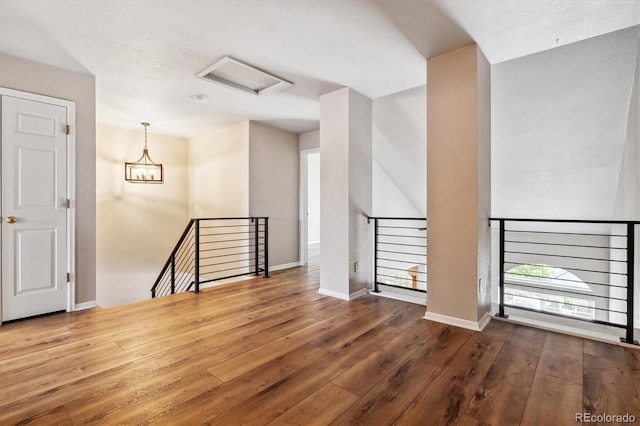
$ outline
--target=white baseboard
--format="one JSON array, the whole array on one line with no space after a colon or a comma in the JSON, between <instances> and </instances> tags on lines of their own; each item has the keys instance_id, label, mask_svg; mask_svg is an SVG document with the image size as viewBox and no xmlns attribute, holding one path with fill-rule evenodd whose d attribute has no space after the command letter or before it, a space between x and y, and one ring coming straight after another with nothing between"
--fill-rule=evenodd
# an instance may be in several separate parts
<instances>
[{"instance_id":1,"label":"white baseboard","mask_svg":"<svg viewBox=\"0 0 640 426\"><path fill-rule=\"evenodd\" d=\"M277 265L269 267L269 272L276 271L300 266L300 262L298 261L294 262L293 262L285 264Z\"/></svg>"},{"instance_id":2,"label":"white baseboard","mask_svg":"<svg viewBox=\"0 0 640 426\"><path fill-rule=\"evenodd\" d=\"M323 295L332 297L344 300L350 300L348 294L337 292L332 290L328 290L323 288L319 288L318 293Z\"/></svg>"},{"instance_id":3,"label":"white baseboard","mask_svg":"<svg viewBox=\"0 0 640 426\"><path fill-rule=\"evenodd\" d=\"M363 296L368 294L369 290L368 288L363 288L365 289L361 289L349 294L349 300L352 300Z\"/></svg>"},{"instance_id":4,"label":"white baseboard","mask_svg":"<svg viewBox=\"0 0 640 426\"><path fill-rule=\"evenodd\" d=\"M225 284L238 282L240 281L252 279L259 276L253 275L247 275L245 276L241 276L224 279L213 281L206 283L200 284L200 290L217 286Z\"/></svg>"},{"instance_id":5,"label":"white baseboard","mask_svg":"<svg viewBox=\"0 0 640 426\"><path fill-rule=\"evenodd\" d=\"M368 291L372 296L381 297L412 303L424 306L426 306L426 296L423 296L422 298L402 293L398 292L385 291L375 292L372 290Z\"/></svg>"},{"instance_id":6,"label":"white baseboard","mask_svg":"<svg viewBox=\"0 0 640 426\"><path fill-rule=\"evenodd\" d=\"M74 312L75 311L90 309L94 308L97 306L95 300L91 301L85 302L75 304L74 308Z\"/></svg>"},{"instance_id":7,"label":"white baseboard","mask_svg":"<svg viewBox=\"0 0 640 426\"><path fill-rule=\"evenodd\" d=\"M620 342L619 338L625 335L624 329L614 329L608 326L586 322L574 319L552 316L536 312L524 311L509 308L507 312L508 319L497 316L492 317L497 320L538 328L543 330L555 332L608 343L613 344L640 349L638 345L632 345ZM636 341L640 335L640 329L636 328L634 334ZM497 304L493 304L493 309L496 313L499 309Z\"/></svg>"},{"instance_id":8,"label":"white baseboard","mask_svg":"<svg viewBox=\"0 0 640 426\"><path fill-rule=\"evenodd\" d=\"M479 331L482 331L489 323L493 317L491 314L491 312L486 312L483 316L479 322Z\"/></svg>"},{"instance_id":9,"label":"white baseboard","mask_svg":"<svg viewBox=\"0 0 640 426\"><path fill-rule=\"evenodd\" d=\"M353 300L364 295L368 293L369 289L365 288L349 294L338 292L321 288L317 291L320 294L344 300Z\"/></svg>"},{"instance_id":10,"label":"white baseboard","mask_svg":"<svg viewBox=\"0 0 640 426\"><path fill-rule=\"evenodd\" d=\"M446 324L458 327L469 329L475 331L482 331L491 319L491 315L489 313L485 313L479 322L472 321L435 313L427 311L423 318L429 320Z\"/></svg>"},{"instance_id":11,"label":"white baseboard","mask_svg":"<svg viewBox=\"0 0 640 426\"><path fill-rule=\"evenodd\" d=\"M581 329L528 318L519 317L515 315L509 314L509 318L494 317L497 320L513 323L525 326L537 328L542 330L565 334L578 337L635 349L639 349L638 345L634 345L620 342L620 341L618 336L602 333L592 330Z\"/></svg>"}]
</instances>

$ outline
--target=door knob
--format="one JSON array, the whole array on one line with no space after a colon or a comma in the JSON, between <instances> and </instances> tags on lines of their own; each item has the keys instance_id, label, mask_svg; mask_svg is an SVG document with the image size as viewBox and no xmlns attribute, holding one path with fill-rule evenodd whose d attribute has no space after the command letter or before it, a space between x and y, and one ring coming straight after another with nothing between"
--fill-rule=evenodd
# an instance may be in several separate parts
<instances>
[{"instance_id":1,"label":"door knob","mask_svg":"<svg viewBox=\"0 0 640 426\"><path fill-rule=\"evenodd\" d=\"M17 218L13 216L10 216L6 218L6 222L10 224L16 223L17 222Z\"/></svg>"}]
</instances>

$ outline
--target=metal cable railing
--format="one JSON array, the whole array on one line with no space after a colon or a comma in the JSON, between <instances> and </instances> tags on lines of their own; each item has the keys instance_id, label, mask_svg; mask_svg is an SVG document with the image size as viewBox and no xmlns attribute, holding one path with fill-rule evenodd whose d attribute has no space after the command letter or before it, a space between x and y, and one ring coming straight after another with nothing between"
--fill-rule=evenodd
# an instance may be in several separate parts
<instances>
[{"instance_id":1,"label":"metal cable railing","mask_svg":"<svg viewBox=\"0 0 640 426\"><path fill-rule=\"evenodd\" d=\"M193 290L199 293L201 284L247 275L260 275L269 276L268 265L268 217L237 217L233 218L201 218L191 219L162 269L151 290L152 298Z\"/></svg>"},{"instance_id":2,"label":"metal cable railing","mask_svg":"<svg viewBox=\"0 0 640 426\"><path fill-rule=\"evenodd\" d=\"M374 217L368 217L368 223L373 222L374 230L374 292L380 292L379 285L406 289L424 293L427 293L427 264L426 259L427 249L426 218Z\"/></svg>"},{"instance_id":3,"label":"metal cable railing","mask_svg":"<svg viewBox=\"0 0 640 426\"><path fill-rule=\"evenodd\" d=\"M625 336L619 339L626 343L637 343L634 339L634 266L635 226L640 222L629 221L546 220L538 219L490 218L499 224L499 311L497 316L506 317L505 308L528 311L625 329Z\"/></svg>"}]
</instances>

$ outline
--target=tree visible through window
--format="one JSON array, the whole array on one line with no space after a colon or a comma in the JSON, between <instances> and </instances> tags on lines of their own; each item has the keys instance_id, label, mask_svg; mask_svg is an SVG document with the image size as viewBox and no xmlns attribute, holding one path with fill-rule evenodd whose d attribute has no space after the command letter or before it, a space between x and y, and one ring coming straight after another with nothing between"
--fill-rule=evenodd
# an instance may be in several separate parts
<instances>
[{"instance_id":1,"label":"tree visible through window","mask_svg":"<svg viewBox=\"0 0 640 426\"><path fill-rule=\"evenodd\" d=\"M589 297L589 293L592 293L592 289L576 275L563 269L547 265L533 264L523 264L508 270L505 274L505 281L508 285L505 289L505 304L543 312L554 313L577 318L591 320L595 319L595 301L593 297ZM562 290L569 290L572 294L562 294ZM575 293L584 293L583 298Z\"/></svg>"}]
</instances>

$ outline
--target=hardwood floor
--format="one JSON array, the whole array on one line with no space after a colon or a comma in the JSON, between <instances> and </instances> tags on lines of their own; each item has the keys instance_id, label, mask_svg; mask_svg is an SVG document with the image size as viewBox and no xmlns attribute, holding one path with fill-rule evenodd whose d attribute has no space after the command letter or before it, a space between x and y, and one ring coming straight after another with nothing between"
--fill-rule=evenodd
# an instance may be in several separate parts
<instances>
[{"instance_id":1,"label":"hardwood floor","mask_svg":"<svg viewBox=\"0 0 640 426\"><path fill-rule=\"evenodd\" d=\"M482 334L423 320L424 306L369 296L349 302L318 295L318 267L312 266L273 273L270 279L259 278L209 289L197 295L189 293L112 308L60 314L0 326L0 424L209 424L332 425L355 424L376 425L399 424L503 425L518 424L545 425L575 424L575 413L632 414L640 422L640 356L638 351L493 320Z\"/></svg>"}]
</instances>

